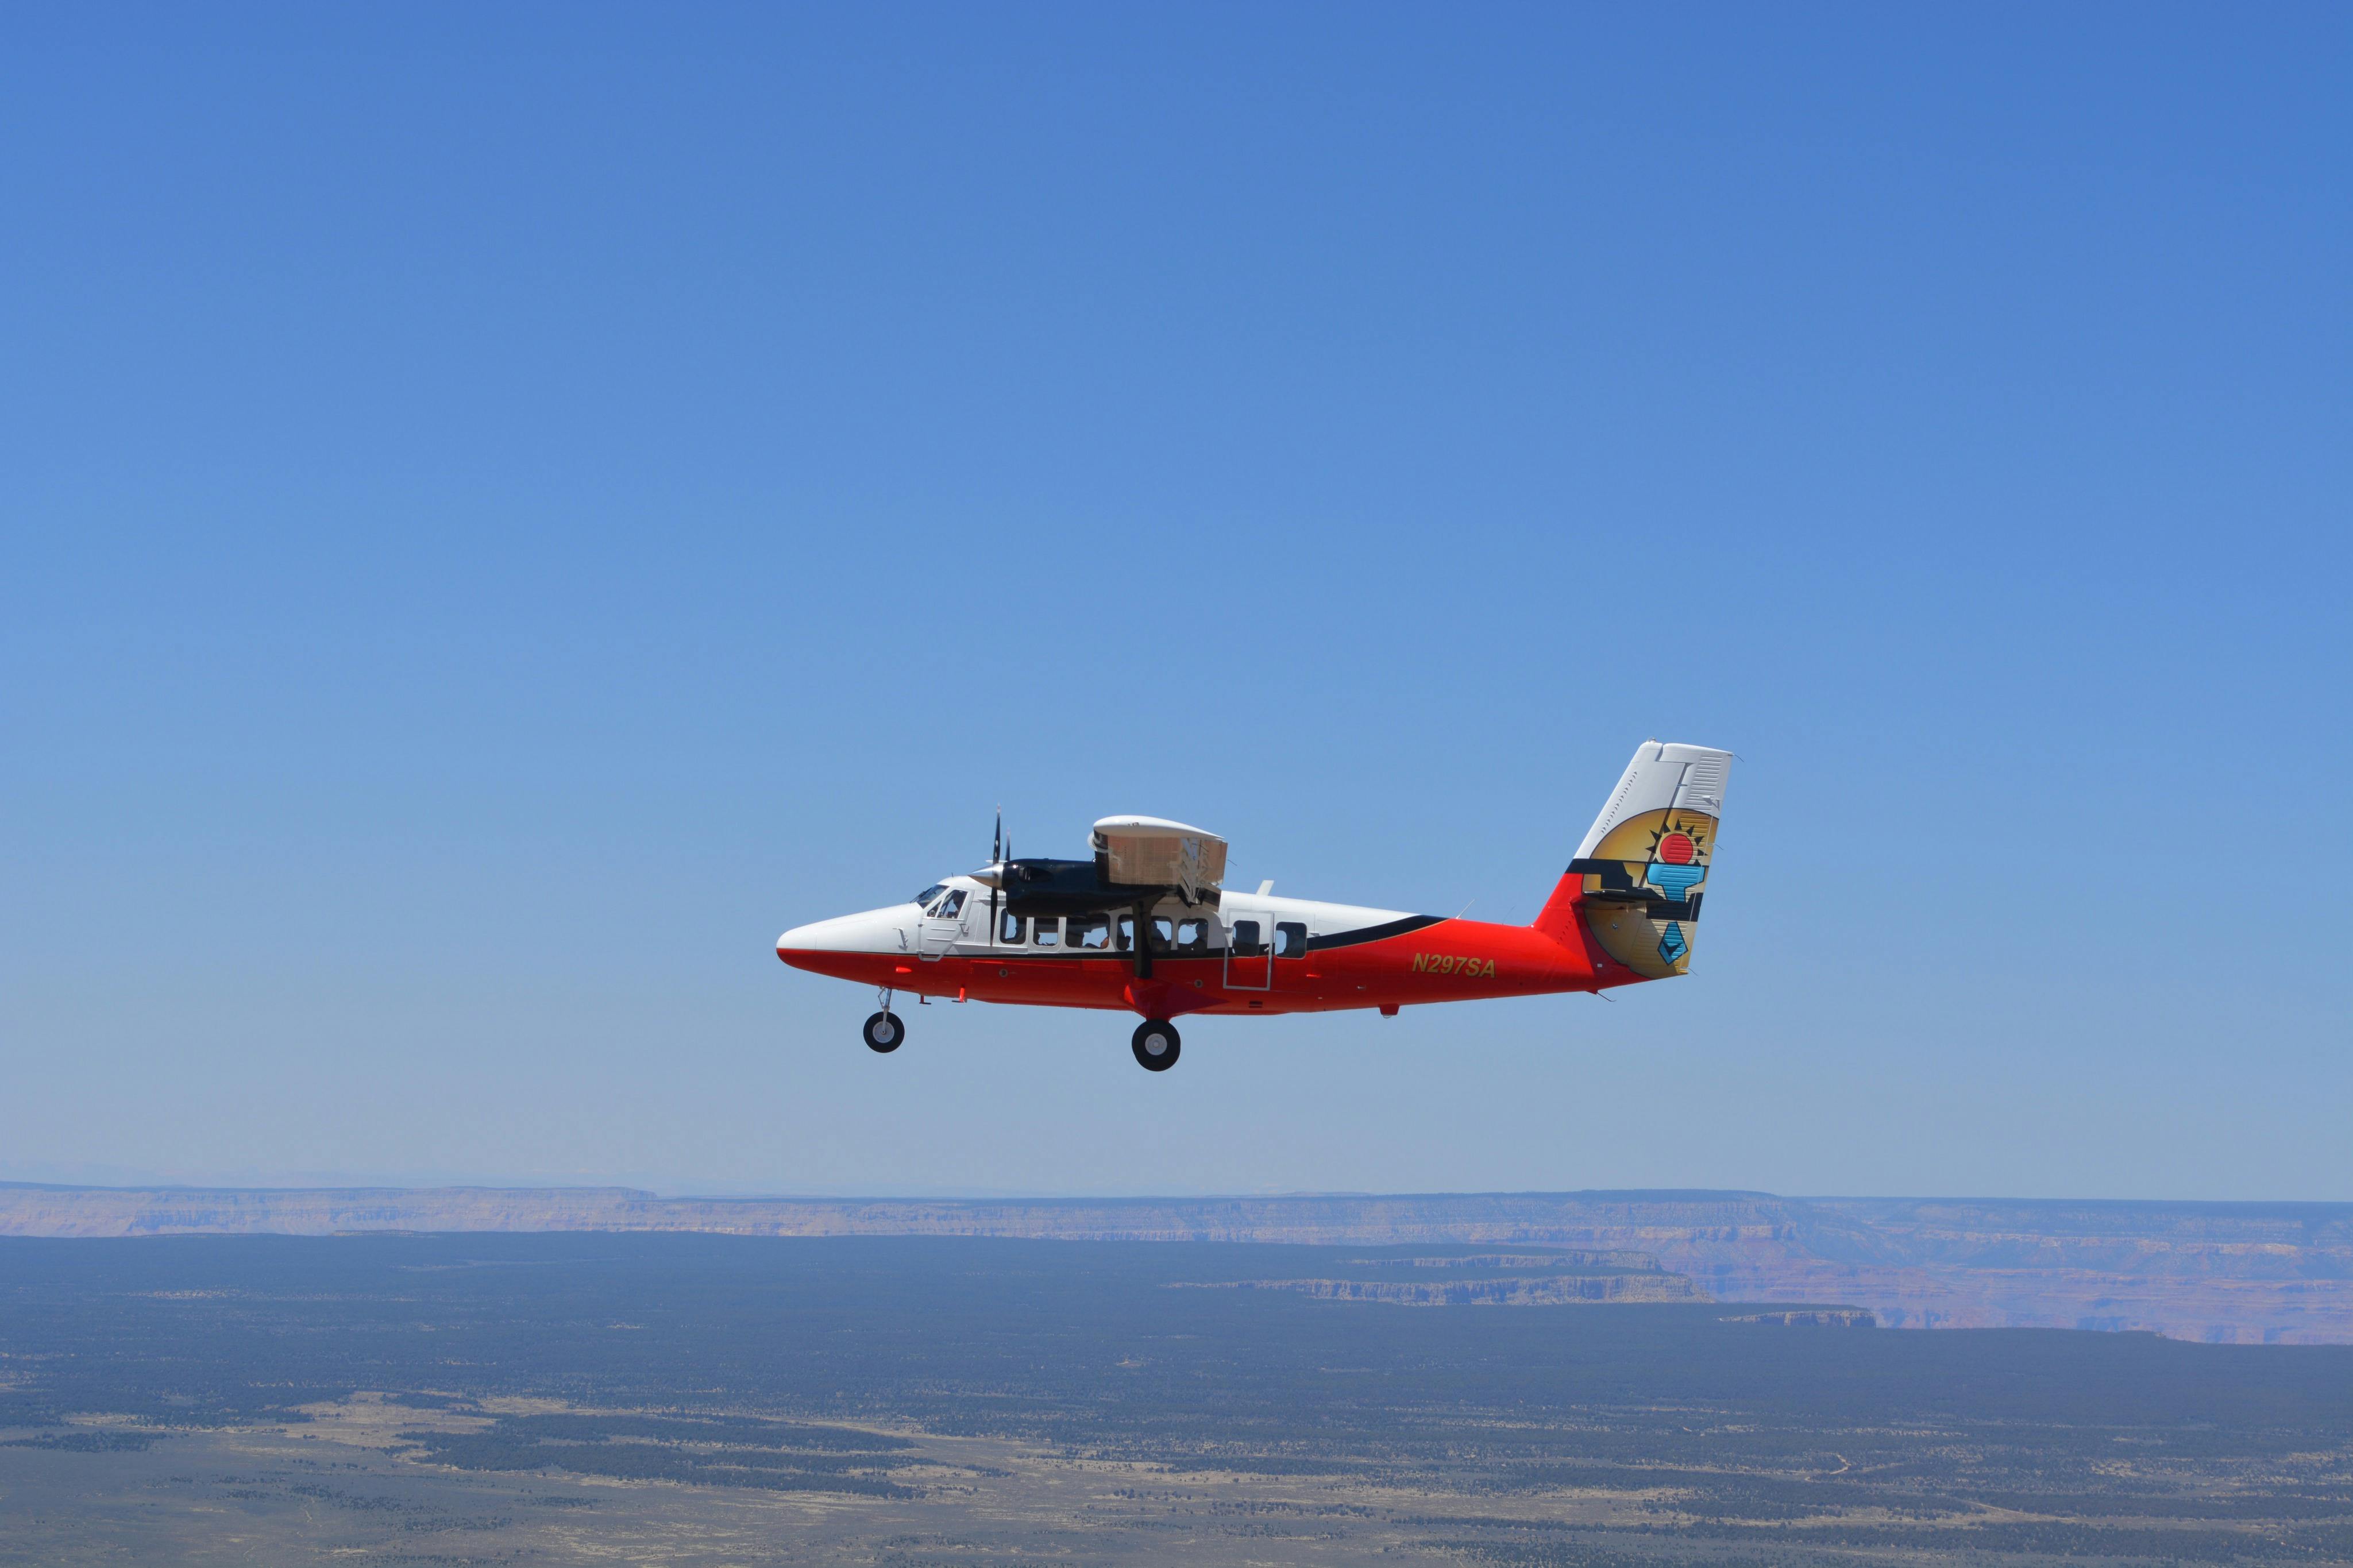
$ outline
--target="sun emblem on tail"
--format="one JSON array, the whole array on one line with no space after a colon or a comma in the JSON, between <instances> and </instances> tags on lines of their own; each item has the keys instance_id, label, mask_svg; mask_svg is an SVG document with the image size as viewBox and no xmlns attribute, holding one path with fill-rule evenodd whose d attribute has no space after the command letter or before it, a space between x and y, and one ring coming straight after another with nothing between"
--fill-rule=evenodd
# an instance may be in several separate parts
<instances>
[{"instance_id":1,"label":"sun emblem on tail","mask_svg":"<svg viewBox=\"0 0 2353 1568\"><path fill-rule=\"evenodd\" d=\"M1678 901L1707 875L1704 825L1670 818L1652 831L1653 843L1644 880Z\"/></svg>"}]
</instances>

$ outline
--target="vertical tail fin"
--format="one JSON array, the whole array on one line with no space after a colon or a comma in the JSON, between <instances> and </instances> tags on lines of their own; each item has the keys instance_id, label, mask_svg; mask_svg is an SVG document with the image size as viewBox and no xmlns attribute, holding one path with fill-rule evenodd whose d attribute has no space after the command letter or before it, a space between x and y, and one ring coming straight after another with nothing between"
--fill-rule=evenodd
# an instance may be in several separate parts
<instances>
[{"instance_id":1,"label":"vertical tail fin","mask_svg":"<svg viewBox=\"0 0 2353 1568\"><path fill-rule=\"evenodd\" d=\"M1709 869L1713 866L1731 754L1715 749L1649 741L1640 748L1591 827L1536 925L1560 939L1583 944L1577 923L1612 961L1643 978L1663 978L1686 973Z\"/></svg>"}]
</instances>

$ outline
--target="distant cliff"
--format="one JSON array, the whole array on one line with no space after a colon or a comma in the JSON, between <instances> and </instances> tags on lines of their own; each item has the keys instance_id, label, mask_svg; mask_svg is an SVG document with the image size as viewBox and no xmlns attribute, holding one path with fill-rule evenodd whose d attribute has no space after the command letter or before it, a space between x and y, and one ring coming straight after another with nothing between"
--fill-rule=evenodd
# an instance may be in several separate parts
<instances>
[{"instance_id":1,"label":"distant cliff","mask_svg":"<svg viewBox=\"0 0 2353 1568\"><path fill-rule=\"evenodd\" d=\"M1171 1241L1210 1240L1371 1245L1427 1243L1541 1245L1643 1253L1721 1301L1852 1304L1897 1327L2039 1326L2150 1330L2183 1338L2236 1342L2353 1342L2353 1205L1908 1199L1795 1199L1754 1193L1666 1192L1016 1201L665 1197L620 1188L355 1190L102 1189L0 1184L0 1236L111 1237L189 1233L322 1235L353 1231L686 1230L775 1237L913 1235Z\"/></svg>"}]
</instances>

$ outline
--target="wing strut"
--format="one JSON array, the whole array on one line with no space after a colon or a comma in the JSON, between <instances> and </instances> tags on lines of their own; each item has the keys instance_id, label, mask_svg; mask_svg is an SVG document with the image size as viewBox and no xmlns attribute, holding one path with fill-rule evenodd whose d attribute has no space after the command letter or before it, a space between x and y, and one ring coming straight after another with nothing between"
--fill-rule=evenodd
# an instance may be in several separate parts
<instances>
[{"instance_id":1,"label":"wing strut","mask_svg":"<svg viewBox=\"0 0 2353 1568\"><path fill-rule=\"evenodd\" d=\"M1152 973L1152 956L1149 945L1149 910L1156 899L1138 901L1134 907L1134 973L1138 979L1149 978Z\"/></svg>"}]
</instances>

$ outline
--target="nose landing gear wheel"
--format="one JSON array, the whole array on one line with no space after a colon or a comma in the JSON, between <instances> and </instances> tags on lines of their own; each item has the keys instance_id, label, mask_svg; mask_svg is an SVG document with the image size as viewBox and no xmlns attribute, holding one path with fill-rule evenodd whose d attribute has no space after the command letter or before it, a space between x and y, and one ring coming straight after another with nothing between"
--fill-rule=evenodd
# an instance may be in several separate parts
<instances>
[{"instance_id":1,"label":"nose landing gear wheel","mask_svg":"<svg viewBox=\"0 0 2353 1568\"><path fill-rule=\"evenodd\" d=\"M1177 1030L1166 1020L1148 1020L1137 1027L1133 1036L1132 1046L1133 1053L1139 1065L1151 1071L1161 1072L1175 1065L1179 1057L1181 1042Z\"/></svg>"},{"instance_id":2,"label":"nose landing gear wheel","mask_svg":"<svg viewBox=\"0 0 2353 1568\"><path fill-rule=\"evenodd\" d=\"M903 1024L895 1014L886 1010L878 1012L868 1018L863 1026L863 1041L873 1051L883 1054L895 1050L903 1039L905 1031Z\"/></svg>"}]
</instances>

